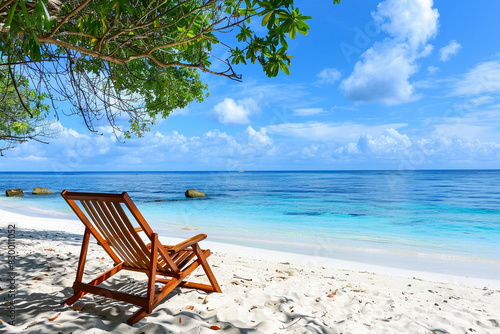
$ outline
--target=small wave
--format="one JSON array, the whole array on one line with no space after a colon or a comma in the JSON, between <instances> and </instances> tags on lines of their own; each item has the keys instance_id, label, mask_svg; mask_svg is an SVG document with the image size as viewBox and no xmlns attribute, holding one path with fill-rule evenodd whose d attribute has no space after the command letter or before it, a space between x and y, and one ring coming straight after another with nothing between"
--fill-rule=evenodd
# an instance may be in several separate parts
<instances>
[{"instance_id":1,"label":"small wave","mask_svg":"<svg viewBox=\"0 0 500 334\"><path fill-rule=\"evenodd\" d=\"M207 200L212 199L209 197L202 197L198 198L180 198L166 199L148 200L143 201L143 203L153 203L172 202L181 202L185 201L202 200Z\"/></svg>"},{"instance_id":2,"label":"small wave","mask_svg":"<svg viewBox=\"0 0 500 334\"><path fill-rule=\"evenodd\" d=\"M301 215L306 216L320 216L324 214L324 212L319 212L307 211L305 212L287 212L283 213L284 215L299 216Z\"/></svg>"},{"instance_id":3,"label":"small wave","mask_svg":"<svg viewBox=\"0 0 500 334\"><path fill-rule=\"evenodd\" d=\"M426 224L429 222L425 220L412 220L410 221L396 221L390 222L391 225L402 226L410 226Z\"/></svg>"}]
</instances>

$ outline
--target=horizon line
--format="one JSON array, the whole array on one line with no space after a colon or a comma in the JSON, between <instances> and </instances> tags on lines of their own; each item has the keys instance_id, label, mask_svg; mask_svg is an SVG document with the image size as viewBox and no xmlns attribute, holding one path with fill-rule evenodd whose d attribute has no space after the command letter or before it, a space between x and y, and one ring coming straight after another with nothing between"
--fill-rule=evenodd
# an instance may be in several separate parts
<instances>
[{"instance_id":1,"label":"horizon line","mask_svg":"<svg viewBox=\"0 0 500 334\"><path fill-rule=\"evenodd\" d=\"M92 170L88 171L82 170L77 170L53 171L48 170L36 171L37 170L29 171L0 171L0 173L171 173L194 172L226 172L230 173L241 172L359 172L402 172L427 171L500 171L500 168L474 168L470 169L466 168L442 169L420 169L414 168L416 169L298 169L282 170L278 169L274 170L219 170L120 170Z\"/></svg>"}]
</instances>

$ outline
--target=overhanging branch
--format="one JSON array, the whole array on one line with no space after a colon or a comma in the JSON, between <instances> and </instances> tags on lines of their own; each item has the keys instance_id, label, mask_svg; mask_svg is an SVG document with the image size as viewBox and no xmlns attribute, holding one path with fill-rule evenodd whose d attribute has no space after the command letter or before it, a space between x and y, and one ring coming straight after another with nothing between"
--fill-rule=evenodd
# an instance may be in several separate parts
<instances>
[{"instance_id":1,"label":"overhanging branch","mask_svg":"<svg viewBox=\"0 0 500 334\"><path fill-rule=\"evenodd\" d=\"M17 95L21 104L25 110L30 116L31 118L35 117L33 115L25 104L23 100L23 98L18 89L18 85L17 87L15 76L12 70L12 68L10 65L8 68L11 79L13 83L13 88L14 86Z\"/></svg>"}]
</instances>

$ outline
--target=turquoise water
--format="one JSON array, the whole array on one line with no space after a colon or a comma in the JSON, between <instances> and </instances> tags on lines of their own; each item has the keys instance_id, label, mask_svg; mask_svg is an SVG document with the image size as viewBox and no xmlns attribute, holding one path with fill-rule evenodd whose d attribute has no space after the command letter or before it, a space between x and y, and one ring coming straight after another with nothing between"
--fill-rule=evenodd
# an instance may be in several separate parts
<instances>
[{"instance_id":1,"label":"turquoise water","mask_svg":"<svg viewBox=\"0 0 500 334\"><path fill-rule=\"evenodd\" d=\"M324 249L342 247L400 252L436 254L460 258L465 257L500 260L500 171L492 170L472 171L342 171L320 172L171 172L82 173L0 173L0 190L22 188L27 196L20 198L0 197L0 207L28 214L70 218L72 213L59 194L36 196L30 194L34 186L46 187L56 192L63 190L101 192L128 192L150 224L161 234L179 237L191 236L195 233L208 233L210 240L294 252L317 252L318 244ZM207 199L185 199L184 192L188 187L205 191Z\"/></svg>"}]
</instances>

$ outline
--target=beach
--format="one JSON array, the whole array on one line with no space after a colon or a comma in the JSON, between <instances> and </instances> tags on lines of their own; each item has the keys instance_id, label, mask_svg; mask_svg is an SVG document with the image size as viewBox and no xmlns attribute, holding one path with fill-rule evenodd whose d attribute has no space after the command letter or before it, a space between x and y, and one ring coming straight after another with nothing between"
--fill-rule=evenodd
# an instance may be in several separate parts
<instances>
[{"instance_id":1,"label":"beach","mask_svg":"<svg viewBox=\"0 0 500 334\"><path fill-rule=\"evenodd\" d=\"M177 288L148 316L131 327L125 322L138 308L131 305L87 294L70 307L59 304L71 295L84 226L76 220L27 216L2 210L0 214L0 246L5 250L9 241L8 226L15 225L15 247L17 260L13 269L6 266L6 252L2 251L1 288L0 331L7 333L210 333L214 331L224 333L500 333L500 281L403 270L366 264L223 244L203 240L201 246L212 250L209 261L224 293L208 294L194 290ZM113 265L103 250L91 239L84 278L91 279ZM111 279L115 288L145 290L146 276L138 273L120 274ZM7 278L14 273L14 304L9 298L10 291ZM199 267L189 278L203 282L204 278ZM160 239L164 244L175 243L180 240L161 235ZM15 317L15 325L9 325L9 313Z\"/></svg>"},{"instance_id":2,"label":"beach","mask_svg":"<svg viewBox=\"0 0 500 334\"><path fill-rule=\"evenodd\" d=\"M499 24L500 1L460 2L426 0L330 1L116 1L2 0L0 7L0 297L0 334L23 333L92 334L97 333L164 334L238 333L247 334L387 334L500 334L500 49Z\"/></svg>"}]
</instances>

